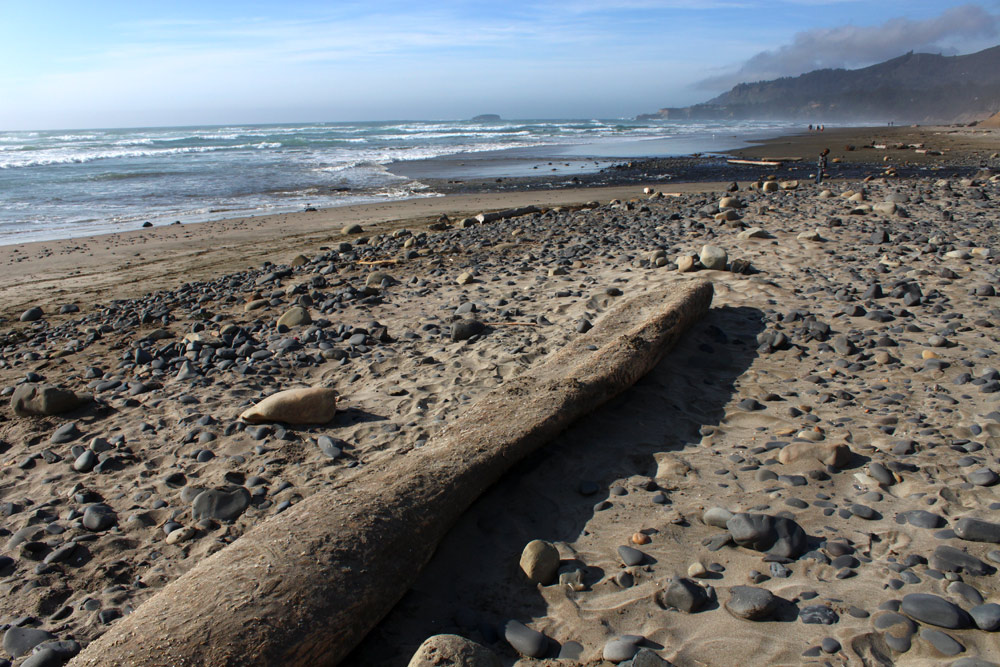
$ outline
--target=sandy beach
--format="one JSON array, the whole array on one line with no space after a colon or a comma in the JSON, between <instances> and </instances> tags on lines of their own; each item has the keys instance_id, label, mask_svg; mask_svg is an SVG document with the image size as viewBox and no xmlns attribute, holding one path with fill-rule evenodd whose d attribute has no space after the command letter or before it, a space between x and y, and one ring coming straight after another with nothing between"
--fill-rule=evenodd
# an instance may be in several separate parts
<instances>
[{"instance_id":1,"label":"sandy beach","mask_svg":"<svg viewBox=\"0 0 1000 667\"><path fill-rule=\"evenodd\" d=\"M782 137L731 153L746 160L800 157L779 167L732 166L714 157L685 173L681 161L623 164L612 187L554 187L546 179L464 182L439 197L202 223L134 229L109 235L0 247L0 389L11 405L0 412L0 620L11 665L45 654L56 664L97 664L87 647L193 567L316 493L347 499L372 489L371 473L402 466L483 398L578 342L616 306L632 298L708 280L715 289L711 308L652 372L512 469L465 512L397 605L340 663L346 665L591 665L992 664L1000 662L998 476L1000 311L999 131L966 127L830 129ZM324 424L252 423L239 415L276 391L318 385L337 391L337 413ZM523 566L526 546L537 540L556 568L532 581ZM81 398L30 403L26 388L55 384ZM812 183L817 153L831 150L828 182ZM474 215L529 206L532 211L482 223ZM154 626L148 640L170 643ZM713 182L687 182L709 172Z\"/></svg>"}]
</instances>

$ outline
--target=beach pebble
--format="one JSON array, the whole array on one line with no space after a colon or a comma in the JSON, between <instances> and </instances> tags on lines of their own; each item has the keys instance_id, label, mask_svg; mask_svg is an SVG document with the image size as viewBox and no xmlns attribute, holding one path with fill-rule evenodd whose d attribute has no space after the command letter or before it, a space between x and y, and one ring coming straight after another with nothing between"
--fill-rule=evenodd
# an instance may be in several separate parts
<instances>
[{"instance_id":1,"label":"beach pebble","mask_svg":"<svg viewBox=\"0 0 1000 667\"><path fill-rule=\"evenodd\" d=\"M725 270L728 260L728 255L726 251L718 246L710 245L704 245L699 254L699 260L705 269L714 270Z\"/></svg>"},{"instance_id":2,"label":"beach pebble","mask_svg":"<svg viewBox=\"0 0 1000 667\"><path fill-rule=\"evenodd\" d=\"M109 529L117 523L117 516L112 508L104 504L99 503L88 506L83 514L82 522L84 527L88 530L96 532Z\"/></svg>"},{"instance_id":3,"label":"beach pebble","mask_svg":"<svg viewBox=\"0 0 1000 667\"><path fill-rule=\"evenodd\" d=\"M920 637L929 643L940 653L949 657L953 656L965 651L965 647L950 635L941 631L929 628L926 628L921 631Z\"/></svg>"},{"instance_id":4,"label":"beach pebble","mask_svg":"<svg viewBox=\"0 0 1000 667\"><path fill-rule=\"evenodd\" d=\"M17 658L27 654L34 648L44 642L56 639L55 635L45 630L32 628L14 626L9 628L4 634L2 642L4 651L13 658Z\"/></svg>"},{"instance_id":5,"label":"beach pebble","mask_svg":"<svg viewBox=\"0 0 1000 667\"><path fill-rule=\"evenodd\" d=\"M177 544L189 540L194 536L196 531L190 527L181 527L172 531L167 535L165 540L167 544Z\"/></svg>"},{"instance_id":6,"label":"beach pebble","mask_svg":"<svg viewBox=\"0 0 1000 667\"><path fill-rule=\"evenodd\" d=\"M741 513L735 515L727 521L727 527L733 539L738 545L757 551L766 552L771 555L786 558L795 558L806 551L806 535L802 528L790 518L760 514Z\"/></svg>"},{"instance_id":7,"label":"beach pebble","mask_svg":"<svg viewBox=\"0 0 1000 667\"><path fill-rule=\"evenodd\" d=\"M981 630L992 632L1000 629L1000 604L994 603L988 603L975 606L968 611L978 628Z\"/></svg>"},{"instance_id":8,"label":"beach pebble","mask_svg":"<svg viewBox=\"0 0 1000 667\"><path fill-rule=\"evenodd\" d=\"M799 618L805 624L819 624L830 625L839 622L839 617L835 611L826 605L812 605L801 608L799 612Z\"/></svg>"},{"instance_id":9,"label":"beach pebble","mask_svg":"<svg viewBox=\"0 0 1000 667\"><path fill-rule=\"evenodd\" d=\"M548 640L542 633L538 632L515 620L511 620L506 623L504 630L504 636L507 642L517 651L523 655L535 658L541 658L546 654L548 646Z\"/></svg>"},{"instance_id":10,"label":"beach pebble","mask_svg":"<svg viewBox=\"0 0 1000 667\"><path fill-rule=\"evenodd\" d=\"M982 576L990 574L995 571L995 568L976 557L961 550L947 545L940 545L935 550L930 560L931 567L946 572L964 572L976 576Z\"/></svg>"},{"instance_id":11,"label":"beach pebble","mask_svg":"<svg viewBox=\"0 0 1000 667\"><path fill-rule=\"evenodd\" d=\"M955 534L960 538L969 541L981 542L1000 543L1000 523L996 523L969 517L964 517L955 522L954 527Z\"/></svg>"},{"instance_id":12,"label":"beach pebble","mask_svg":"<svg viewBox=\"0 0 1000 667\"><path fill-rule=\"evenodd\" d=\"M640 648L632 659L628 667L670 667L671 663L662 658L649 648Z\"/></svg>"},{"instance_id":13,"label":"beach pebble","mask_svg":"<svg viewBox=\"0 0 1000 667\"><path fill-rule=\"evenodd\" d=\"M702 521L707 525L723 529L727 529L727 522L733 517L733 513L724 508L718 507L712 507L705 510L702 515Z\"/></svg>"},{"instance_id":14,"label":"beach pebble","mask_svg":"<svg viewBox=\"0 0 1000 667\"><path fill-rule=\"evenodd\" d=\"M241 486L236 487L208 489L201 492L192 500L192 515L195 520L212 519L223 521L233 521L243 513L249 505L251 500L251 494L247 489Z\"/></svg>"},{"instance_id":15,"label":"beach pebble","mask_svg":"<svg viewBox=\"0 0 1000 667\"><path fill-rule=\"evenodd\" d=\"M453 323L451 329L451 339L454 341L463 341L480 334L485 330L485 326L482 322L472 319L463 319Z\"/></svg>"},{"instance_id":16,"label":"beach pebble","mask_svg":"<svg viewBox=\"0 0 1000 667\"><path fill-rule=\"evenodd\" d=\"M530 581L537 584L548 585L554 581L559 567L560 559L559 553L556 547L550 543L542 540L533 540L525 546L520 559L520 567Z\"/></svg>"},{"instance_id":17,"label":"beach pebble","mask_svg":"<svg viewBox=\"0 0 1000 667\"><path fill-rule=\"evenodd\" d=\"M65 656L53 649L48 647L39 646L31 656L21 663L19 667L61 667L70 656Z\"/></svg>"},{"instance_id":18,"label":"beach pebble","mask_svg":"<svg viewBox=\"0 0 1000 667\"><path fill-rule=\"evenodd\" d=\"M705 589L692 580L685 578L674 577L671 581L666 590L661 590L656 597L663 608L674 608L689 613L693 613L699 610L708 602L709 596Z\"/></svg>"},{"instance_id":19,"label":"beach pebble","mask_svg":"<svg viewBox=\"0 0 1000 667\"><path fill-rule=\"evenodd\" d=\"M421 644L408 663L407 667L439 667L443 665L450 665L466 667L501 667L502 663L497 655L489 648L471 640L457 635L443 634L429 637Z\"/></svg>"},{"instance_id":20,"label":"beach pebble","mask_svg":"<svg viewBox=\"0 0 1000 667\"><path fill-rule=\"evenodd\" d=\"M633 658L638 650L638 643L644 640L642 636L627 635L617 638L611 639L605 644L602 655L604 660L615 663L620 663Z\"/></svg>"},{"instance_id":21,"label":"beach pebble","mask_svg":"<svg viewBox=\"0 0 1000 667\"><path fill-rule=\"evenodd\" d=\"M969 627L972 621L969 614L953 603L936 595L925 593L912 593L903 597L900 609L905 614L918 621L945 628L958 629Z\"/></svg>"},{"instance_id":22,"label":"beach pebble","mask_svg":"<svg viewBox=\"0 0 1000 667\"><path fill-rule=\"evenodd\" d=\"M645 560L646 556L642 551L626 545L618 546L618 554L625 566L633 566L641 564Z\"/></svg>"},{"instance_id":23,"label":"beach pebble","mask_svg":"<svg viewBox=\"0 0 1000 667\"><path fill-rule=\"evenodd\" d=\"M281 391L271 395L242 413L239 417L250 424L259 424L269 422L280 422L297 425L316 424L325 424L332 420L336 412L337 392L329 387L308 387Z\"/></svg>"},{"instance_id":24,"label":"beach pebble","mask_svg":"<svg viewBox=\"0 0 1000 667\"><path fill-rule=\"evenodd\" d=\"M890 648L897 652L904 653L910 650L912 643L912 637L916 632L917 626L913 621L899 613L889 611L878 615L873 620L873 626L882 633L882 638Z\"/></svg>"},{"instance_id":25,"label":"beach pebble","mask_svg":"<svg viewBox=\"0 0 1000 667\"><path fill-rule=\"evenodd\" d=\"M312 323L312 319L307 309L300 306L294 306L279 317L276 324L280 326L291 327L303 326Z\"/></svg>"},{"instance_id":26,"label":"beach pebble","mask_svg":"<svg viewBox=\"0 0 1000 667\"><path fill-rule=\"evenodd\" d=\"M725 608L734 616L748 620L757 621L768 618L776 607L777 601L773 594L766 589L749 586L735 586L730 589L730 598L724 604Z\"/></svg>"}]
</instances>

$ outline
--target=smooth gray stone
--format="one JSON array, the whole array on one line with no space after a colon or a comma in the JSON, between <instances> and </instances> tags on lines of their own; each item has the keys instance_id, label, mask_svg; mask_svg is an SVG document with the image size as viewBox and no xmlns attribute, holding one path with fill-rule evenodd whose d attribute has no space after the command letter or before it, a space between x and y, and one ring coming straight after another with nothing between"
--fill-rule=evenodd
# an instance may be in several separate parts
<instances>
[{"instance_id":1,"label":"smooth gray stone","mask_svg":"<svg viewBox=\"0 0 1000 667\"><path fill-rule=\"evenodd\" d=\"M912 637L918 627L912 620L901 614L891 611L877 616L873 620L873 624L876 629L882 632L882 636L887 645L895 651L904 653L910 650L912 643Z\"/></svg>"},{"instance_id":2,"label":"smooth gray stone","mask_svg":"<svg viewBox=\"0 0 1000 667\"><path fill-rule=\"evenodd\" d=\"M342 445L338 445L333 438L324 435L317 438L317 444L321 452L330 459L338 459L342 454L343 449L342 447L343 441L338 441Z\"/></svg>"},{"instance_id":3,"label":"smooth gray stone","mask_svg":"<svg viewBox=\"0 0 1000 667\"><path fill-rule=\"evenodd\" d=\"M622 663L624 667L669 667L670 663L662 658L649 648L640 648L629 664Z\"/></svg>"},{"instance_id":4,"label":"smooth gray stone","mask_svg":"<svg viewBox=\"0 0 1000 667\"><path fill-rule=\"evenodd\" d=\"M94 468L99 461L97 455L92 450L87 449L74 461L73 466L74 470L81 472L88 472Z\"/></svg>"},{"instance_id":5,"label":"smooth gray stone","mask_svg":"<svg viewBox=\"0 0 1000 667\"><path fill-rule=\"evenodd\" d=\"M968 627L973 623L969 614L953 603L936 595L924 593L912 593L903 597L900 610L915 620L937 626L952 629L959 629Z\"/></svg>"},{"instance_id":6,"label":"smooth gray stone","mask_svg":"<svg viewBox=\"0 0 1000 667\"><path fill-rule=\"evenodd\" d=\"M563 643L557 657L558 660L566 660L579 661L581 655L583 654L584 646L578 642L574 641L568 641Z\"/></svg>"},{"instance_id":7,"label":"smooth gray stone","mask_svg":"<svg viewBox=\"0 0 1000 667\"><path fill-rule=\"evenodd\" d=\"M812 605L800 609L799 616L802 622L806 624L819 624L830 625L839 622L839 617L835 611L826 605Z\"/></svg>"},{"instance_id":8,"label":"smooth gray stone","mask_svg":"<svg viewBox=\"0 0 1000 667\"><path fill-rule=\"evenodd\" d=\"M833 654L841 650L841 645L839 641L832 637L826 637L821 642L821 647L824 652L828 654Z\"/></svg>"},{"instance_id":9,"label":"smooth gray stone","mask_svg":"<svg viewBox=\"0 0 1000 667\"><path fill-rule=\"evenodd\" d=\"M970 541L996 543L1000 543L1000 523L995 523L979 519L969 517L965 517L955 522L954 527L955 534L962 539Z\"/></svg>"},{"instance_id":10,"label":"smooth gray stone","mask_svg":"<svg viewBox=\"0 0 1000 667\"><path fill-rule=\"evenodd\" d=\"M992 632L1000 629L1000 604L994 603L986 603L973 607L969 612L977 627L981 630Z\"/></svg>"},{"instance_id":11,"label":"smooth gray stone","mask_svg":"<svg viewBox=\"0 0 1000 667\"><path fill-rule=\"evenodd\" d=\"M641 564L645 560L646 556L642 551L628 546L618 546L618 553L623 563L627 566L633 566Z\"/></svg>"},{"instance_id":12,"label":"smooth gray stone","mask_svg":"<svg viewBox=\"0 0 1000 667\"><path fill-rule=\"evenodd\" d=\"M712 507L704 510L702 517L703 522L708 525L723 529L727 529L727 521L733 517L733 513L726 509L721 507Z\"/></svg>"},{"instance_id":13,"label":"smooth gray stone","mask_svg":"<svg viewBox=\"0 0 1000 667\"><path fill-rule=\"evenodd\" d=\"M727 527L735 542L741 546L784 558L796 558L806 551L807 538L803 529L792 519L761 514L739 513L727 521Z\"/></svg>"},{"instance_id":14,"label":"smooth gray stone","mask_svg":"<svg viewBox=\"0 0 1000 667\"><path fill-rule=\"evenodd\" d=\"M928 529L935 529L940 528L946 525L946 520L939 515L923 510L913 510L903 513L906 519L912 526Z\"/></svg>"},{"instance_id":15,"label":"smooth gray stone","mask_svg":"<svg viewBox=\"0 0 1000 667\"><path fill-rule=\"evenodd\" d=\"M485 325L477 320L460 320L452 323L451 334L452 341L463 341L481 333L485 330Z\"/></svg>"},{"instance_id":16,"label":"smooth gray stone","mask_svg":"<svg viewBox=\"0 0 1000 667\"><path fill-rule=\"evenodd\" d=\"M65 658L51 648L42 648L21 663L20 667L60 667L65 663Z\"/></svg>"},{"instance_id":17,"label":"smooth gray stone","mask_svg":"<svg viewBox=\"0 0 1000 667\"><path fill-rule=\"evenodd\" d=\"M46 641L56 639L55 635L47 631L41 629L20 627L15 626L8 629L3 637L2 643L4 651L13 658L17 658L27 654L36 646Z\"/></svg>"},{"instance_id":18,"label":"smooth gray stone","mask_svg":"<svg viewBox=\"0 0 1000 667\"><path fill-rule=\"evenodd\" d=\"M975 576L983 576L991 574L995 568L974 556L954 547L942 545L937 547L930 560L930 567L946 572L966 573Z\"/></svg>"},{"instance_id":19,"label":"smooth gray stone","mask_svg":"<svg viewBox=\"0 0 1000 667\"><path fill-rule=\"evenodd\" d=\"M769 617L776 605L776 599L770 591L762 588L747 586L735 586L730 589L730 599L723 605L732 614L740 618L753 621L762 620Z\"/></svg>"},{"instance_id":20,"label":"smooth gray stone","mask_svg":"<svg viewBox=\"0 0 1000 667\"><path fill-rule=\"evenodd\" d=\"M968 480L973 484L979 486L994 486L1000 479L996 472L988 468L984 468L972 472L967 475Z\"/></svg>"},{"instance_id":21,"label":"smooth gray stone","mask_svg":"<svg viewBox=\"0 0 1000 667\"><path fill-rule=\"evenodd\" d=\"M68 542L50 553L44 558L43 562L47 564L65 562L71 558L77 547L77 543L73 542Z\"/></svg>"},{"instance_id":22,"label":"smooth gray stone","mask_svg":"<svg viewBox=\"0 0 1000 667\"><path fill-rule=\"evenodd\" d=\"M976 589L963 581L954 581L949 584L946 589L948 593L962 597L970 604L974 606L983 604L984 600L981 593Z\"/></svg>"},{"instance_id":23,"label":"smooth gray stone","mask_svg":"<svg viewBox=\"0 0 1000 667\"><path fill-rule=\"evenodd\" d=\"M507 642L518 652L529 657L540 658L544 656L547 651L548 640L543 634L534 630L515 620L511 620L505 625L504 636Z\"/></svg>"},{"instance_id":24,"label":"smooth gray stone","mask_svg":"<svg viewBox=\"0 0 1000 667\"><path fill-rule=\"evenodd\" d=\"M618 663L632 659L638 650L637 644L643 638L632 636L627 636L609 640L605 645L603 651L603 659L611 662Z\"/></svg>"},{"instance_id":25,"label":"smooth gray stone","mask_svg":"<svg viewBox=\"0 0 1000 667\"><path fill-rule=\"evenodd\" d=\"M109 529L117 523L117 517L113 509L103 503L98 503L88 506L84 512L82 521L85 528L91 531L97 532Z\"/></svg>"},{"instance_id":26,"label":"smooth gray stone","mask_svg":"<svg viewBox=\"0 0 1000 667\"><path fill-rule=\"evenodd\" d=\"M966 657L955 661L950 664L950 667L1000 667L997 663L987 661L977 657Z\"/></svg>"},{"instance_id":27,"label":"smooth gray stone","mask_svg":"<svg viewBox=\"0 0 1000 667\"><path fill-rule=\"evenodd\" d=\"M707 591L693 580L675 577L666 590L661 592L660 597L663 606L670 607L689 613L696 612L706 604L709 598Z\"/></svg>"},{"instance_id":28,"label":"smooth gray stone","mask_svg":"<svg viewBox=\"0 0 1000 667\"><path fill-rule=\"evenodd\" d=\"M941 653L947 656L953 656L965 651L965 647L952 637L944 632L937 630L926 628L921 631L921 638L928 642Z\"/></svg>"},{"instance_id":29,"label":"smooth gray stone","mask_svg":"<svg viewBox=\"0 0 1000 667\"><path fill-rule=\"evenodd\" d=\"M53 444L63 444L79 438L81 433L75 422L69 422L56 429L51 436L50 441Z\"/></svg>"},{"instance_id":30,"label":"smooth gray stone","mask_svg":"<svg viewBox=\"0 0 1000 667\"><path fill-rule=\"evenodd\" d=\"M195 520L212 519L223 521L232 521L239 517L250 504L251 496L248 490L243 487L234 487L227 489L209 489L202 492L195 497L192 503L192 515Z\"/></svg>"}]
</instances>

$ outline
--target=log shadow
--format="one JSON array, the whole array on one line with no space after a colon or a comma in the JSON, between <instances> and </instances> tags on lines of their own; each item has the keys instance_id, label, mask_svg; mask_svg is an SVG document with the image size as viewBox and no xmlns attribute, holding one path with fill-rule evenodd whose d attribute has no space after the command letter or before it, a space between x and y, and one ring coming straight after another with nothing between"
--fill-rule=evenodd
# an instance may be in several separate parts
<instances>
[{"instance_id":1,"label":"log shadow","mask_svg":"<svg viewBox=\"0 0 1000 667\"><path fill-rule=\"evenodd\" d=\"M474 503L449 533L414 586L341 664L353 667L376 664L405 666L421 642L431 635L446 633L461 635L493 647L507 666L518 658L503 638L504 624L512 619L527 623L544 616L553 600L575 604L597 586L628 596L614 579L625 567L614 552L604 561L622 570L591 565L587 555L562 553L561 571L576 564L583 572L584 591L578 592L557 584L532 590L518 566L522 547L534 538L566 543L579 541L604 503L628 502L656 494L660 489L627 489L623 497L609 490L616 480L637 476L656 477L657 455L699 445L705 428L719 425L736 390L735 383L757 356L756 336L764 329L764 314L758 309L746 307L716 307L682 336L677 346L650 372L627 391L584 418L516 466ZM637 569L636 586L643 577L668 578L676 573L656 570L657 560L650 556ZM561 646L550 639L545 658L557 658ZM668 491L657 501L666 513L671 507Z\"/></svg>"}]
</instances>

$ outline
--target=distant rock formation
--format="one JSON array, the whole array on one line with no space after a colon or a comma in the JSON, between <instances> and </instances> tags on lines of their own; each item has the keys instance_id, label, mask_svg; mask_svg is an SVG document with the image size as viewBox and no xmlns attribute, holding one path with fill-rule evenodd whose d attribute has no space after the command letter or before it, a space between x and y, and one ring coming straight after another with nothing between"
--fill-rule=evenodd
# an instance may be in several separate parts
<instances>
[{"instance_id":1,"label":"distant rock formation","mask_svg":"<svg viewBox=\"0 0 1000 667\"><path fill-rule=\"evenodd\" d=\"M704 103L682 108L664 108L655 113L640 115L638 119L703 120L748 119L800 119L807 122L826 123L836 121L967 122L1000 110L1000 45L970 55L947 57L939 55L909 53L876 65L856 70L834 69L817 70L795 77L785 77L770 81L739 84L726 93Z\"/></svg>"},{"instance_id":2,"label":"distant rock formation","mask_svg":"<svg viewBox=\"0 0 1000 667\"><path fill-rule=\"evenodd\" d=\"M476 122L486 122L501 121L502 119L500 115L496 114L482 114L476 116L471 119L471 121Z\"/></svg>"},{"instance_id":3,"label":"distant rock formation","mask_svg":"<svg viewBox=\"0 0 1000 667\"><path fill-rule=\"evenodd\" d=\"M988 118L977 123L977 127L988 128L1000 128L1000 111Z\"/></svg>"}]
</instances>

